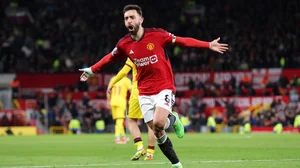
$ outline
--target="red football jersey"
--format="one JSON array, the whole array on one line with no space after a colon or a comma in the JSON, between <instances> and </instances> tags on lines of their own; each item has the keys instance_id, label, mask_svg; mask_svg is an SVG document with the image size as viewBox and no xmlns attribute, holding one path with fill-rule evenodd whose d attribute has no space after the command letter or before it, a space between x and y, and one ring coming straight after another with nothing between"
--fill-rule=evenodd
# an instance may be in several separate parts
<instances>
[{"instance_id":1,"label":"red football jersey","mask_svg":"<svg viewBox=\"0 0 300 168\"><path fill-rule=\"evenodd\" d=\"M152 95L157 94L161 91L165 89L170 89L175 93L174 79L172 69L169 58L166 54L165 49L166 46L175 42L176 36L162 29L158 28L146 28L142 37L139 41L135 41L131 38L129 34L127 35L119 41L112 53L113 57L129 57L136 66L137 70L137 77L139 93L141 95Z\"/></svg>"}]
</instances>

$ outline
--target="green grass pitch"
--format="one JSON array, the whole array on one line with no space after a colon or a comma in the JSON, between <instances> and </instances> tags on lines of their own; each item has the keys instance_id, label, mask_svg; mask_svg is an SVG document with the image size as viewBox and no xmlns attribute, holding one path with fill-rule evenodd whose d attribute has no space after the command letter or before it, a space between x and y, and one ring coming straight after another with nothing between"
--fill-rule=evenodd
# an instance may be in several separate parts
<instances>
[{"instance_id":1,"label":"green grass pitch","mask_svg":"<svg viewBox=\"0 0 300 168\"><path fill-rule=\"evenodd\" d=\"M118 167L127 168L170 168L171 164L163 155L157 146L153 161L146 161L142 160L136 161L130 161L131 156L135 153L135 147L132 141L124 145L118 145L114 144L114 134L84 134L82 135L51 135L29 136L4 136L0 137L0 168L93 168L97 167L112 168ZM229 134L186 134L183 139L178 139L174 134L168 133L171 139L178 155L185 168L281 168L300 168L300 134L284 134L280 135L272 134L253 134L249 135ZM146 144L146 134L143 134L144 144Z\"/></svg>"}]
</instances>

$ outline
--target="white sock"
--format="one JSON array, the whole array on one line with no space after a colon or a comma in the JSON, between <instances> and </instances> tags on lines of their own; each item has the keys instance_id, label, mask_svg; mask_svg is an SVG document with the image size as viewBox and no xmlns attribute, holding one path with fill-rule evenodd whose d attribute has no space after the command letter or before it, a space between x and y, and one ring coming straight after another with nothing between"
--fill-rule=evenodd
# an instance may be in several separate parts
<instances>
[{"instance_id":1,"label":"white sock","mask_svg":"<svg viewBox=\"0 0 300 168\"><path fill-rule=\"evenodd\" d=\"M164 135L158 138L156 138L156 140L157 144L161 144L165 143L166 139L167 141L167 136L165 133Z\"/></svg>"},{"instance_id":2,"label":"white sock","mask_svg":"<svg viewBox=\"0 0 300 168\"><path fill-rule=\"evenodd\" d=\"M183 165L179 162L175 164L173 164L171 165L177 166L181 166Z\"/></svg>"},{"instance_id":3,"label":"white sock","mask_svg":"<svg viewBox=\"0 0 300 168\"><path fill-rule=\"evenodd\" d=\"M164 130L168 129L170 125L170 119L168 117L167 120L164 126Z\"/></svg>"}]
</instances>

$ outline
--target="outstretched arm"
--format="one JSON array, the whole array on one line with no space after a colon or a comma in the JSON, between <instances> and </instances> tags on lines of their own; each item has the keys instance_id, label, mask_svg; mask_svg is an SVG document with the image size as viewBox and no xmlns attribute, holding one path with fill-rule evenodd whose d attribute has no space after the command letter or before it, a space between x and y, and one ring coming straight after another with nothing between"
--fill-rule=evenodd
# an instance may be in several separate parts
<instances>
[{"instance_id":1,"label":"outstretched arm","mask_svg":"<svg viewBox=\"0 0 300 168\"><path fill-rule=\"evenodd\" d=\"M92 72L94 73L98 72L104 67L108 65L109 65L114 62L113 55L110 53L105 56L99 61L93 65L91 67Z\"/></svg>"},{"instance_id":2,"label":"outstretched arm","mask_svg":"<svg viewBox=\"0 0 300 168\"><path fill-rule=\"evenodd\" d=\"M211 42L201 41L193 38L187 37L179 37L177 36L175 41L175 45L183 46L186 47L203 48L208 48L212 50L213 51L218 52L222 54L227 50L228 50L228 44L219 43L220 37L216 39Z\"/></svg>"},{"instance_id":3,"label":"outstretched arm","mask_svg":"<svg viewBox=\"0 0 300 168\"><path fill-rule=\"evenodd\" d=\"M114 62L114 61L113 57L111 53L110 53L105 56L99 61L90 67L88 68L86 68L80 69L78 70L83 72L81 76L80 77L80 81L87 81L88 78L92 76L93 76L93 74L99 71L104 67L108 65L109 65Z\"/></svg>"}]
</instances>

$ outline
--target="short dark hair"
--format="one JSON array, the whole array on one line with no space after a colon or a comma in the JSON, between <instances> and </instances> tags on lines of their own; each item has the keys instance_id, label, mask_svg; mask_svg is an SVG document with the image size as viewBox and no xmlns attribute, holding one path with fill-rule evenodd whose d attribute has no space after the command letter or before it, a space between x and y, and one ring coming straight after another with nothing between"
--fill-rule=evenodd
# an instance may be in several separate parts
<instances>
[{"instance_id":1,"label":"short dark hair","mask_svg":"<svg viewBox=\"0 0 300 168\"><path fill-rule=\"evenodd\" d=\"M142 10L140 6L132 4L128 4L130 5L126 5L123 9L123 14L126 14L124 13L130 10L136 10L139 15L142 16Z\"/></svg>"}]
</instances>

